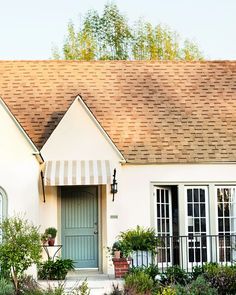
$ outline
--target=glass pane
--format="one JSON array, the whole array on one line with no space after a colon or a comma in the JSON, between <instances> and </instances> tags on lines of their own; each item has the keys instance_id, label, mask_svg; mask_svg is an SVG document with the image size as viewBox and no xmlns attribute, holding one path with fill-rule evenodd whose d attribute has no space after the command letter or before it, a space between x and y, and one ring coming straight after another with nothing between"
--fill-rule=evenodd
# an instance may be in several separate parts
<instances>
[{"instance_id":1,"label":"glass pane","mask_svg":"<svg viewBox=\"0 0 236 295\"><path fill-rule=\"evenodd\" d=\"M165 191L163 190L161 190L161 203L164 203L165 201L165 195L164 197Z\"/></svg>"},{"instance_id":2,"label":"glass pane","mask_svg":"<svg viewBox=\"0 0 236 295\"><path fill-rule=\"evenodd\" d=\"M194 189L194 202L199 202L199 200L198 189Z\"/></svg>"},{"instance_id":3,"label":"glass pane","mask_svg":"<svg viewBox=\"0 0 236 295\"><path fill-rule=\"evenodd\" d=\"M200 190L200 202L205 202L205 190L201 189Z\"/></svg>"},{"instance_id":4,"label":"glass pane","mask_svg":"<svg viewBox=\"0 0 236 295\"><path fill-rule=\"evenodd\" d=\"M200 249L196 249L195 252L196 258L196 262L200 262L201 261L200 258Z\"/></svg>"},{"instance_id":5,"label":"glass pane","mask_svg":"<svg viewBox=\"0 0 236 295\"><path fill-rule=\"evenodd\" d=\"M166 190L166 203L169 203L169 192L170 191Z\"/></svg>"},{"instance_id":6,"label":"glass pane","mask_svg":"<svg viewBox=\"0 0 236 295\"><path fill-rule=\"evenodd\" d=\"M199 221L199 219L195 219L194 223L195 231L196 232L200 232Z\"/></svg>"},{"instance_id":7,"label":"glass pane","mask_svg":"<svg viewBox=\"0 0 236 295\"><path fill-rule=\"evenodd\" d=\"M223 216L223 204L218 204L218 214L219 218L221 216Z\"/></svg>"},{"instance_id":8,"label":"glass pane","mask_svg":"<svg viewBox=\"0 0 236 295\"><path fill-rule=\"evenodd\" d=\"M198 204L194 204L194 217L199 217L199 205Z\"/></svg>"},{"instance_id":9,"label":"glass pane","mask_svg":"<svg viewBox=\"0 0 236 295\"><path fill-rule=\"evenodd\" d=\"M223 202L223 193L221 189L217 189L217 194L218 202Z\"/></svg>"},{"instance_id":10,"label":"glass pane","mask_svg":"<svg viewBox=\"0 0 236 295\"><path fill-rule=\"evenodd\" d=\"M204 232L202 233L206 232L206 222L205 218L201 218L201 232Z\"/></svg>"},{"instance_id":11,"label":"glass pane","mask_svg":"<svg viewBox=\"0 0 236 295\"><path fill-rule=\"evenodd\" d=\"M161 207L161 216L164 217L165 217L165 210L164 206L166 206L162 204Z\"/></svg>"},{"instance_id":12,"label":"glass pane","mask_svg":"<svg viewBox=\"0 0 236 295\"><path fill-rule=\"evenodd\" d=\"M156 198L158 204L160 201L160 193L158 189L156 191Z\"/></svg>"},{"instance_id":13,"label":"glass pane","mask_svg":"<svg viewBox=\"0 0 236 295\"><path fill-rule=\"evenodd\" d=\"M229 213L229 204L224 204L224 209L225 207L224 214L226 217L230 216Z\"/></svg>"},{"instance_id":14,"label":"glass pane","mask_svg":"<svg viewBox=\"0 0 236 295\"><path fill-rule=\"evenodd\" d=\"M192 190L191 189L187 189L187 200L188 202L192 202Z\"/></svg>"},{"instance_id":15,"label":"glass pane","mask_svg":"<svg viewBox=\"0 0 236 295\"><path fill-rule=\"evenodd\" d=\"M160 217L160 205L157 205L157 217Z\"/></svg>"},{"instance_id":16,"label":"glass pane","mask_svg":"<svg viewBox=\"0 0 236 295\"><path fill-rule=\"evenodd\" d=\"M169 215L169 205L166 205L166 216L168 219Z\"/></svg>"},{"instance_id":17,"label":"glass pane","mask_svg":"<svg viewBox=\"0 0 236 295\"><path fill-rule=\"evenodd\" d=\"M224 219L220 218L218 220L218 228L219 232L223 232L223 220Z\"/></svg>"},{"instance_id":18,"label":"glass pane","mask_svg":"<svg viewBox=\"0 0 236 295\"><path fill-rule=\"evenodd\" d=\"M193 214L192 209L192 205L190 204L188 204L188 216L192 216Z\"/></svg>"},{"instance_id":19,"label":"glass pane","mask_svg":"<svg viewBox=\"0 0 236 295\"><path fill-rule=\"evenodd\" d=\"M201 217L205 217L205 204L201 204L200 207L201 213Z\"/></svg>"},{"instance_id":20,"label":"glass pane","mask_svg":"<svg viewBox=\"0 0 236 295\"><path fill-rule=\"evenodd\" d=\"M225 218L225 231L230 231L230 221L229 223L230 219L229 218Z\"/></svg>"},{"instance_id":21,"label":"glass pane","mask_svg":"<svg viewBox=\"0 0 236 295\"><path fill-rule=\"evenodd\" d=\"M189 251L189 260L190 262L194 262L194 250L190 248Z\"/></svg>"},{"instance_id":22,"label":"glass pane","mask_svg":"<svg viewBox=\"0 0 236 295\"><path fill-rule=\"evenodd\" d=\"M166 222L166 230L168 234L170 230L169 227L169 219L167 219Z\"/></svg>"}]
</instances>

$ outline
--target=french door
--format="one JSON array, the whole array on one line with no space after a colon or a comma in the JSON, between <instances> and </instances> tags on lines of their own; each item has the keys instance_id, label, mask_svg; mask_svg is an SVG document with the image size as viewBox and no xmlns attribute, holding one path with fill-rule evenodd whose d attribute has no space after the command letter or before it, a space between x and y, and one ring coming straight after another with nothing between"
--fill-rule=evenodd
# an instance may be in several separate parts
<instances>
[{"instance_id":1,"label":"french door","mask_svg":"<svg viewBox=\"0 0 236 295\"><path fill-rule=\"evenodd\" d=\"M208 188L204 186L198 187L197 186L191 187L186 186L185 189L185 196L187 207L186 214L187 212L187 262L189 266L193 266L208 261L209 254L208 241L209 228L208 205Z\"/></svg>"},{"instance_id":2,"label":"french door","mask_svg":"<svg viewBox=\"0 0 236 295\"><path fill-rule=\"evenodd\" d=\"M171 189L163 187L155 187L155 197L156 219L156 227L158 235L160 238L160 243L158 246L158 251L157 258L158 264L164 267L172 264L172 236L173 232L172 227L172 205L171 207L172 202Z\"/></svg>"},{"instance_id":3,"label":"french door","mask_svg":"<svg viewBox=\"0 0 236 295\"><path fill-rule=\"evenodd\" d=\"M236 258L236 253L235 249L236 243L236 187L228 186L220 186L216 187L217 209L217 219L218 239L217 243L218 245L217 250L218 248L217 259L219 263L225 263L234 262Z\"/></svg>"}]
</instances>

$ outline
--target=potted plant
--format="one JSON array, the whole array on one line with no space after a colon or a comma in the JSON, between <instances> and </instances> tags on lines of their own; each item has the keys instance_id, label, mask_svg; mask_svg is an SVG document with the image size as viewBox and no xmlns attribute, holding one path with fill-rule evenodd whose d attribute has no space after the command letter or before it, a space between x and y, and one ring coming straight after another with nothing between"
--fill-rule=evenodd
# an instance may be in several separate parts
<instances>
[{"instance_id":1,"label":"potted plant","mask_svg":"<svg viewBox=\"0 0 236 295\"><path fill-rule=\"evenodd\" d=\"M111 253L114 259L115 258L120 258L122 254L121 249L122 251L122 246L120 242L119 241L115 241L117 242L114 242L112 247L111 249Z\"/></svg>"},{"instance_id":2,"label":"potted plant","mask_svg":"<svg viewBox=\"0 0 236 295\"><path fill-rule=\"evenodd\" d=\"M56 235L57 233L57 229L53 227L50 227L45 230L45 235L49 236L48 237L48 245L50 246L54 246L55 242Z\"/></svg>"},{"instance_id":3,"label":"potted plant","mask_svg":"<svg viewBox=\"0 0 236 295\"><path fill-rule=\"evenodd\" d=\"M128 230L124 232L121 232L120 237L119 235L119 240L122 244L125 250L126 254L130 255L132 257L133 265L134 266L147 266L153 263L153 260L154 256L157 252L156 249L157 251L158 240L156 236L155 229L153 228L146 228L138 226L134 229Z\"/></svg>"}]
</instances>

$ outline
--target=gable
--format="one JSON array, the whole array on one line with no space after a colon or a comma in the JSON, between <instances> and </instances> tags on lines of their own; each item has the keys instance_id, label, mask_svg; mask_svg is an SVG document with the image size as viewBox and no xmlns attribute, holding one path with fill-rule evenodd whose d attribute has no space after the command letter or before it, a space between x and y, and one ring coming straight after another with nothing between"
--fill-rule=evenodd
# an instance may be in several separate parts
<instances>
[{"instance_id":1,"label":"gable","mask_svg":"<svg viewBox=\"0 0 236 295\"><path fill-rule=\"evenodd\" d=\"M43 157L47 160L107 160L124 161L124 159L118 150L86 107L80 98L76 98L55 129L41 150Z\"/></svg>"},{"instance_id":2,"label":"gable","mask_svg":"<svg viewBox=\"0 0 236 295\"><path fill-rule=\"evenodd\" d=\"M0 61L0 93L17 119L37 146L41 148L53 131L76 96L80 94L83 99L98 121L128 162L132 164L161 163L179 163L232 162L236 159L236 62L222 61L190 62L130 61L103 61L91 62L69 61Z\"/></svg>"}]
</instances>

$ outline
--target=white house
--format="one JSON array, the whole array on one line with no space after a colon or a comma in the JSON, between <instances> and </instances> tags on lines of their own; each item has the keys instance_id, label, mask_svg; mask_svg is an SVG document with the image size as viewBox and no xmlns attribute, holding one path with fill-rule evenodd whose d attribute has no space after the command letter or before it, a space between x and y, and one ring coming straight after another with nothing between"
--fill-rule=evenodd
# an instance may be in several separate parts
<instances>
[{"instance_id":1,"label":"white house","mask_svg":"<svg viewBox=\"0 0 236 295\"><path fill-rule=\"evenodd\" d=\"M226 262L234 259L233 245L236 232L236 62L220 61L214 62L106 61L89 62L67 61L0 61L0 174L1 216L24 212L27 217L43 228L53 226L58 228L58 243L62 245L62 256L74 260L78 268L96 268L105 273L113 271L107 256L106 247L112 245L119 232L139 225L155 227L158 235L164 237L157 262L162 265L176 263L186 266L212 260ZM113 197L110 191L115 168L118 191Z\"/></svg>"}]
</instances>

